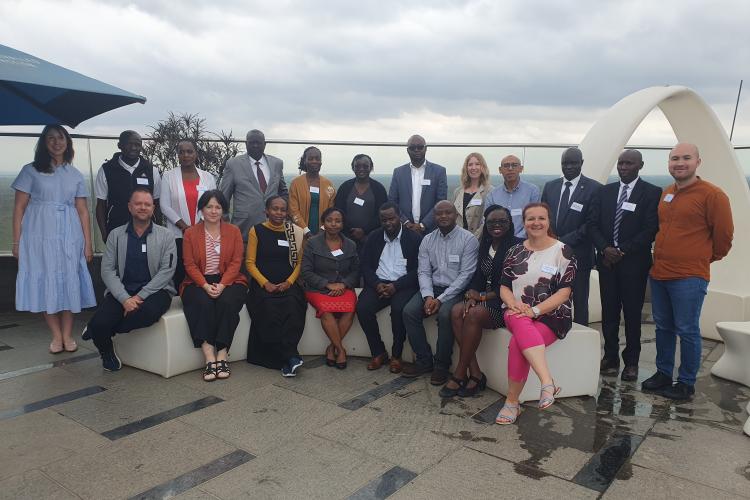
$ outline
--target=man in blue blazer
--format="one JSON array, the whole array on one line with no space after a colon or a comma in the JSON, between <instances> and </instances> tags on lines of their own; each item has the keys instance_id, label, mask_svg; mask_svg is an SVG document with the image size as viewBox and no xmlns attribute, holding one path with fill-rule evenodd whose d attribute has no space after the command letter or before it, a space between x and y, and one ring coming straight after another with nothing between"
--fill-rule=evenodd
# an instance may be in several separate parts
<instances>
[{"instance_id":1,"label":"man in blue blazer","mask_svg":"<svg viewBox=\"0 0 750 500\"><path fill-rule=\"evenodd\" d=\"M573 287L574 322L586 326L588 325L588 304L590 272L594 263L594 249L587 225L592 196L602 187L600 183L581 174L583 159L581 150L573 146L562 153L561 166L563 177L546 183L543 189L541 200L549 205L551 218L550 226L559 240L573 248L576 259L577 269Z\"/></svg>"},{"instance_id":2,"label":"man in blue blazer","mask_svg":"<svg viewBox=\"0 0 750 500\"><path fill-rule=\"evenodd\" d=\"M389 190L389 200L395 203L400 209L402 221L407 228L422 235L429 233L436 227L433 213L434 207L438 201L447 200L447 178L446 169L442 166L425 160L427 148L425 139L418 135L414 135L407 141L407 152L410 158L410 162L394 169Z\"/></svg>"}]
</instances>

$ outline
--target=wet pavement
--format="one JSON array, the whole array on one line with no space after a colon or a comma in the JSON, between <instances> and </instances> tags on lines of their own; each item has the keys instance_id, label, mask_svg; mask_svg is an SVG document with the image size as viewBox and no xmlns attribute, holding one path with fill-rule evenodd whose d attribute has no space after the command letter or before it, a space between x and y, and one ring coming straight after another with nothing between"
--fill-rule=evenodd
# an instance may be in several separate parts
<instances>
[{"instance_id":1,"label":"wet pavement","mask_svg":"<svg viewBox=\"0 0 750 500\"><path fill-rule=\"evenodd\" d=\"M601 377L598 397L563 398L546 411L537 410L533 401L525 404L516 426L496 426L493 421L505 398L489 389L476 398L442 400L427 378L405 379L382 370L368 373L365 359L351 357L347 371L327 368L320 358L307 358L296 379L283 379L278 372L236 361L230 380L204 383L197 371L167 379L127 367L116 373L104 372L91 344L79 341L79 352L54 356L45 352L50 339L40 316L10 313L0 319L0 498L343 498L449 498L453 497L592 498L750 498L750 437L742 434L750 388L712 376L709 370L722 353L723 344L704 340L702 364L693 400L679 403L639 391L640 382L655 373L654 325L644 322L639 382L623 382L617 377ZM85 315L80 316L75 327L80 332Z\"/></svg>"}]
</instances>

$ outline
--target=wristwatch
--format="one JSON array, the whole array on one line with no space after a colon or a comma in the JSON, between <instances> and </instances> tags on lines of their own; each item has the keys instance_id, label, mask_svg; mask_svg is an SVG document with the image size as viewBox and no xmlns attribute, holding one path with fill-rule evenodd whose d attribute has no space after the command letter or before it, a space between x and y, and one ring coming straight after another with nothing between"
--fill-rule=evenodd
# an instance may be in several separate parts
<instances>
[{"instance_id":1,"label":"wristwatch","mask_svg":"<svg viewBox=\"0 0 750 500\"><path fill-rule=\"evenodd\" d=\"M423 232L425 229L425 227L423 223L419 223L419 226L422 230Z\"/></svg>"},{"instance_id":2,"label":"wristwatch","mask_svg":"<svg viewBox=\"0 0 750 500\"><path fill-rule=\"evenodd\" d=\"M536 306L533 306L531 309L533 313L533 318L535 319L539 317L541 313L540 309Z\"/></svg>"}]
</instances>

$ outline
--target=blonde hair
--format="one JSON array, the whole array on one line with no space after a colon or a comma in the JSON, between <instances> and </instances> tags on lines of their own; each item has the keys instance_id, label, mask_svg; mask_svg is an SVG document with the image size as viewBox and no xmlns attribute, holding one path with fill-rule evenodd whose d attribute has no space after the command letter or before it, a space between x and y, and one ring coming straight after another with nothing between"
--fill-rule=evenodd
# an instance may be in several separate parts
<instances>
[{"instance_id":1,"label":"blonde hair","mask_svg":"<svg viewBox=\"0 0 750 500\"><path fill-rule=\"evenodd\" d=\"M467 169L468 164L471 158L474 157L480 162L481 170L479 181L480 186L484 186L489 185L490 179L489 181L490 173L486 161L481 153L475 152L471 152L465 159L461 171L461 185L465 188L470 186L471 182Z\"/></svg>"}]
</instances>

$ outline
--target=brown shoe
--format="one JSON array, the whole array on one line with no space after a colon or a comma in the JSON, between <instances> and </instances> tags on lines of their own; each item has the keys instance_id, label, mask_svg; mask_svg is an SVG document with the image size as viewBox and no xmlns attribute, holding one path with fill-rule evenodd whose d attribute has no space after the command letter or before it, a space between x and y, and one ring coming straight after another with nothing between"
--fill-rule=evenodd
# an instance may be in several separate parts
<instances>
[{"instance_id":1,"label":"brown shoe","mask_svg":"<svg viewBox=\"0 0 750 500\"><path fill-rule=\"evenodd\" d=\"M409 378L415 378L425 374L431 373L433 370L433 365L423 365L416 363L408 363L403 365L402 370L402 376Z\"/></svg>"},{"instance_id":2,"label":"brown shoe","mask_svg":"<svg viewBox=\"0 0 750 500\"><path fill-rule=\"evenodd\" d=\"M621 375L621 380L626 381L636 381L638 377L638 366L633 365L631 366L625 366Z\"/></svg>"},{"instance_id":3,"label":"brown shoe","mask_svg":"<svg viewBox=\"0 0 750 500\"><path fill-rule=\"evenodd\" d=\"M372 358L370 362L367 366L367 370L375 370L379 369L388 361L388 357L387 353L383 353L379 355Z\"/></svg>"},{"instance_id":4,"label":"brown shoe","mask_svg":"<svg viewBox=\"0 0 750 500\"><path fill-rule=\"evenodd\" d=\"M433 385L443 385L447 382L449 375L448 370L441 368L436 367L433 371L429 382Z\"/></svg>"},{"instance_id":5,"label":"brown shoe","mask_svg":"<svg viewBox=\"0 0 750 500\"><path fill-rule=\"evenodd\" d=\"M403 368L401 359L399 358L392 358L390 359L389 370L390 372L396 374L401 373Z\"/></svg>"}]
</instances>

